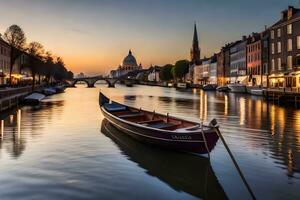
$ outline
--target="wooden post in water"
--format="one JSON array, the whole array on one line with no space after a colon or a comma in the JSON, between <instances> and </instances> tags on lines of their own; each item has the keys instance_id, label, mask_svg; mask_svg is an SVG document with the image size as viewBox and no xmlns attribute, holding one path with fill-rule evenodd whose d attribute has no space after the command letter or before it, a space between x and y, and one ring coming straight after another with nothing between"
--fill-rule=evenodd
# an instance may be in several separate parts
<instances>
[{"instance_id":1,"label":"wooden post in water","mask_svg":"<svg viewBox=\"0 0 300 200\"><path fill-rule=\"evenodd\" d=\"M217 133L224 145L227 151L230 156L230 157L238 172L242 180L246 187L252 198L253 199L255 200L256 198L253 192L250 187L250 186L246 180L246 179L243 174L236 161L228 146L219 129L217 126L213 126L213 127Z\"/></svg>"}]
</instances>

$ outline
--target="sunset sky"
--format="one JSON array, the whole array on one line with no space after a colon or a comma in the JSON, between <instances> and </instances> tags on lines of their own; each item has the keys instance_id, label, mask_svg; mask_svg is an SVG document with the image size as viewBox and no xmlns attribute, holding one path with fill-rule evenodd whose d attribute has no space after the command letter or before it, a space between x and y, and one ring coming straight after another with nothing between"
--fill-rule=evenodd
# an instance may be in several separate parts
<instances>
[{"instance_id":1,"label":"sunset sky","mask_svg":"<svg viewBox=\"0 0 300 200\"><path fill-rule=\"evenodd\" d=\"M108 74L111 69L116 68L131 49L138 62L147 67L151 64L161 65L174 62L179 59L189 59L189 50L191 46L194 20L197 23L201 48L203 57L218 51L223 44L240 39L242 35L257 31L262 31L265 25L270 25L280 18L280 12L289 5L297 6L298 0L210 0L134 0L127 1L123 0L0 0L0 34L4 32L10 24L17 24L23 28L29 41L38 41L56 55L63 57L68 68L76 74L82 72L89 74Z\"/></svg>"}]
</instances>

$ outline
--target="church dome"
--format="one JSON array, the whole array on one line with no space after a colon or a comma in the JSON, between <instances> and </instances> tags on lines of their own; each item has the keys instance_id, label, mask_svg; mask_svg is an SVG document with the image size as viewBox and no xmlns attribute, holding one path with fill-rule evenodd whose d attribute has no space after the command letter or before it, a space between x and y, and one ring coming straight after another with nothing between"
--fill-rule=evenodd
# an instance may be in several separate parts
<instances>
[{"instance_id":1,"label":"church dome","mask_svg":"<svg viewBox=\"0 0 300 200\"><path fill-rule=\"evenodd\" d=\"M134 67L138 66L137 63L136 59L135 58L132 54L131 50L129 50L129 54L125 57L123 61L123 66L121 67Z\"/></svg>"}]
</instances>

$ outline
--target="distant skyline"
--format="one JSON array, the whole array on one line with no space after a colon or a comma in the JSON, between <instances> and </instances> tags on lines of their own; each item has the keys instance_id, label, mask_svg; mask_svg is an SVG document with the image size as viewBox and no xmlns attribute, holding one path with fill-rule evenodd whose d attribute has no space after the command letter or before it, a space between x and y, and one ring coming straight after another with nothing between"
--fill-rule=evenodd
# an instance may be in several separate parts
<instances>
[{"instance_id":1,"label":"distant skyline","mask_svg":"<svg viewBox=\"0 0 300 200\"><path fill-rule=\"evenodd\" d=\"M63 58L68 68L76 74L83 72L87 74L108 74L110 70L116 68L131 49L138 62L147 67L153 64L161 65L174 62L180 59L188 59L192 43L194 22L196 22L198 31L201 50L201 57L208 56L219 51L224 44L240 39L243 35L247 35L264 30L265 25L269 26L280 19L280 12L290 5L298 7L299 0L254 0L250 1L232 0L227 1L215 0L208 1L204 0L132 0L128 1L123 0L10 0L0 0L0 33L3 34L7 27L13 24L17 24L22 27L26 34L28 41L37 41L43 44L46 49Z\"/></svg>"}]
</instances>

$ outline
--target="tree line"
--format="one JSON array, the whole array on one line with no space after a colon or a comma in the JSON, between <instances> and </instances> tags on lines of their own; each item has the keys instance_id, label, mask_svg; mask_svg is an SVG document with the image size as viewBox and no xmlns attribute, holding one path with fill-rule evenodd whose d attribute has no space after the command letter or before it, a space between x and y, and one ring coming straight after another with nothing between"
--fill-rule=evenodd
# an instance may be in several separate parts
<instances>
[{"instance_id":1,"label":"tree line","mask_svg":"<svg viewBox=\"0 0 300 200\"><path fill-rule=\"evenodd\" d=\"M27 43L26 36L22 28L17 25L12 25L8 27L3 36L3 38L11 47L11 53L10 58L11 58L9 74L9 84L12 85L12 78L13 68L19 58L24 54L26 58L24 63L20 66L21 70L24 69L28 69L31 73L33 79L32 82L33 88L36 82L41 83L41 77L45 77L43 81L49 84L50 82L57 81L62 81L74 78L73 77L73 73L67 70L64 63L62 58L54 56L51 52L45 50L43 45L41 43L33 41L34 42Z\"/></svg>"},{"instance_id":2,"label":"tree line","mask_svg":"<svg viewBox=\"0 0 300 200\"><path fill-rule=\"evenodd\" d=\"M188 60L180 60L176 62L175 65L169 64L163 66L160 72L160 79L163 81L169 81L174 80L176 83L178 80L182 81L185 77L185 75L189 72L189 68L190 64Z\"/></svg>"}]
</instances>

